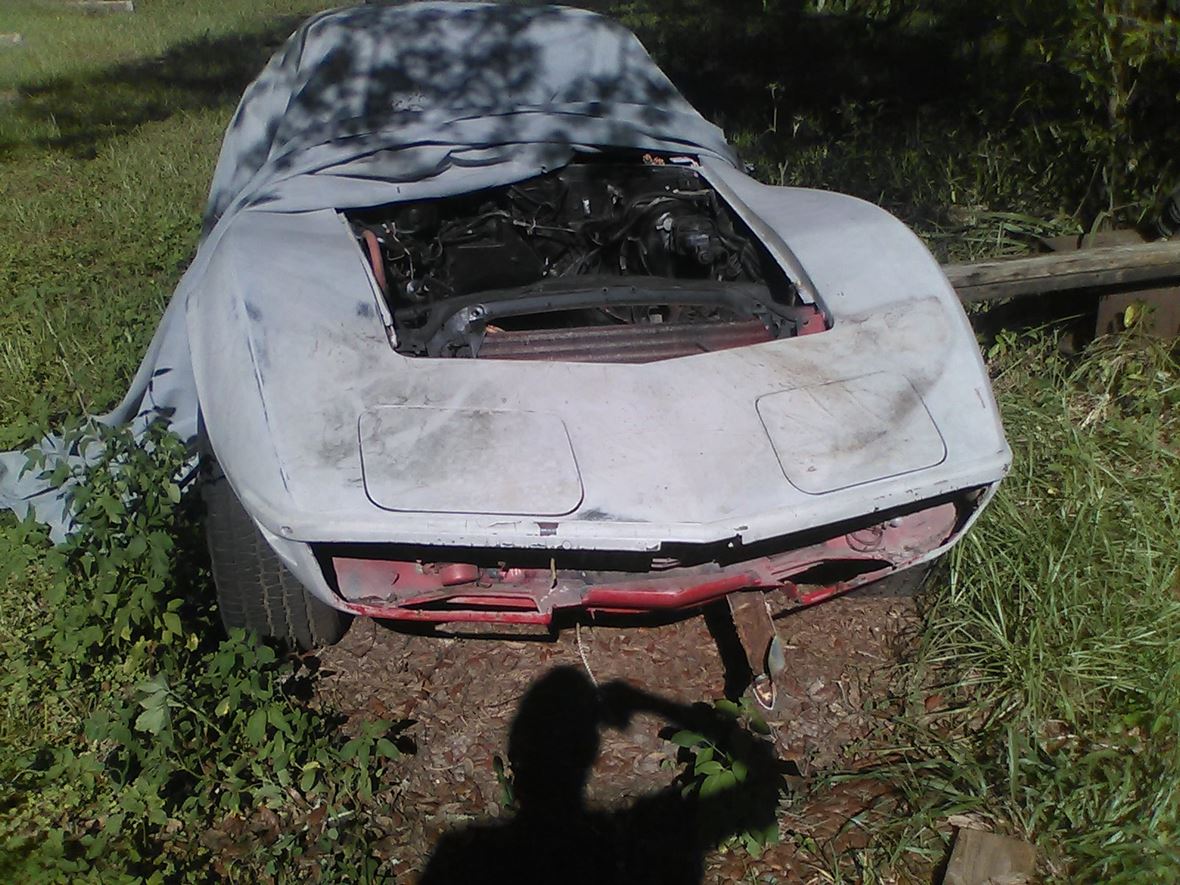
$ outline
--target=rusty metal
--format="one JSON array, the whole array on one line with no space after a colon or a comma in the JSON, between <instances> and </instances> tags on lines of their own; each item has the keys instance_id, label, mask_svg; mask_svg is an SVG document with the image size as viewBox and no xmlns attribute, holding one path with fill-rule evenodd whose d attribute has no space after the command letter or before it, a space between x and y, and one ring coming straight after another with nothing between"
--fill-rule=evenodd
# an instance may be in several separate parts
<instances>
[{"instance_id":1,"label":"rusty metal","mask_svg":"<svg viewBox=\"0 0 1180 885\"><path fill-rule=\"evenodd\" d=\"M379 239L372 230L365 229L362 233L361 237L366 248L368 260L375 279L383 295L388 295L388 288Z\"/></svg>"},{"instance_id":2,"label":"rusty metal","mask_svg":"<svg viewBox=\"0 0 1180 885\"><path fill-rule=\"evenodd\" d=\"M753 675L752 693L756 701L767 710L774 709L776 692L771 664L771 647L778 637L765 592L755 591L731 594L726 598L733 623L745 653L750 670Z\"/></svg>"},{"instance_id":3,"label":"rusty metal","mask_svg":"<svg viewBox=\"0 0 1180 885\"><path fill-rule=\"evenodd\" d=\"M806 335L819 333L827 330L828 326L826 319L821 311L814 305L808 305L798 308L799 317L797 323L797 335Z\"/></svg>"},{"instance_id":4,"label":"rusty metal","mask_svg":"<svg viewBox=\"0 0 1180 885\"><path fill-rule=\"evenodd\" d=\"M581 569L517 567L508 562L492 568L451 562L440 563L334 555L330 561L339 592L350 611L379 618L445 623L452 621L549 624L555 612L577 610L595 613L626 614L695 609L742 589L784 589L796 605L808 605L852 589L909 564L950 540L960 519L955 504L947 502L884 520L873 527L839 534L827 539L729 564L712 563L644 571L588 571ZM842 566L853 574L813 583L807 579L820 567ZM870 552L863 549L866 532L880 540ZM466 582L447 584L462 577Z\"/></svg>"},{"instance_id":5,"label":"rusty metal","mask_svg":"<svg viewBox=\"0 0 1180 885\"><path fill-rule=\"evenodd\" d=\"M643 363L739 347L773 340L773 334L758 320L739 321L646 323L518 331L503 330L486 334L477 355L485 359L552 360L577 362Z\"/></svg>"},{"instance_id":6,"label":"rusty metal","mask_svg":"<svg viewBox=\"0 0 1180 885\"><path fill-rule=\"evenodd\" d=\"M440 581L444 586L456 586L475 582L481 576L478 567L465 563L449 563L438 570Z\"/></svg>"}]
</instances>

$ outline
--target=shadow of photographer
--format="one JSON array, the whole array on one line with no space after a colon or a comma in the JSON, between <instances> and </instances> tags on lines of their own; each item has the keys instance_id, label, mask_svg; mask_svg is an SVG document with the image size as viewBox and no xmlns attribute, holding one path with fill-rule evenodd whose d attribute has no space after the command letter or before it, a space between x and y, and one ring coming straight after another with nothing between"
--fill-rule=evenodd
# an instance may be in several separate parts
<instances>
[{"instance_id":1,"label":"shadow of photographer","mask_svg":"<svg viewBox=\"0 0 1180 885\"><path fill-rule=\"evenodd\" d=\"M732 719L707 706L679 704L618 681L596 688L580 670L561 666L546 674L526 691L510 730L508 751L517 811L507 822L478 823L446 834L440 839L420 880L423 885L481 882L644 883L700 883L706 853L727 837L773 826L782 785L781 765L768 742L753 738ZM688 730L709 740L748 770L747 776L704 799L680 781L620 808L604 811L587 806L585 787L599 751L602 728L628 729L634 716L646 713L659 717L675 730Z\"/></svg>"}]
</instances>

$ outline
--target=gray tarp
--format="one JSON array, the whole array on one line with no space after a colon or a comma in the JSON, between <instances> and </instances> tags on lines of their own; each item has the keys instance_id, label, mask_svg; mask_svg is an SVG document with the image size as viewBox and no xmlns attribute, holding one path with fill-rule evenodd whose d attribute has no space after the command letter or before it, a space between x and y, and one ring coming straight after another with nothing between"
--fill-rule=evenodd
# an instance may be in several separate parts
<instances>
[{"instance_id":1,"label":"gray tarp","mask_svg":"<svg viewBox=\"0 0 1180 885\"><path fill-rule=\"evenodd\" d=\"M192 441L197 431L197 398L185 325L186 312L199 310L203 268L233 219L248 211L297 212L329 207L346 208L444 196L510 183L565 165L576 151L616 146L702 155L734 162L721 132L696 114L628 31L592 13L565 8L434 2L402 6L366 6L323 13L309 20L289 39L246 92L228 128L215 171L198 252L167 309L127 395L113 411L95 420L110 425L130 425L137 434L161 415L182 438ZM69 531L69 492L24 469L25 453L0 453L0 506L48 523L56 540ZM83 459L54 435L38 443L53 462Z\"/></svg>"}]
</instances>

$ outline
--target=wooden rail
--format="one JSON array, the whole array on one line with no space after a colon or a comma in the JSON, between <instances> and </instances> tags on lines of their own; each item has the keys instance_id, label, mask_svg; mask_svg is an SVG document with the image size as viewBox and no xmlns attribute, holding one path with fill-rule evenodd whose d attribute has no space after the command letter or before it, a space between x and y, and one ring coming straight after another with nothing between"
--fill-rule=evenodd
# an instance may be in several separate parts
<instances>
[{"instance_id":1,"label":"wooden rail","mask_svg":"<svg viewBox=\"0 0 1180 885\"><path fill-rule=\"evenodd\" d=\"M1180 239L1155 242L1090 248L1015 259L1003 259L970 264L945 265L943 269L962 300L967 303L1082 289L1126 289L1130 286L1145 289L1180 283Z\"/></svg>"}]
</instances>

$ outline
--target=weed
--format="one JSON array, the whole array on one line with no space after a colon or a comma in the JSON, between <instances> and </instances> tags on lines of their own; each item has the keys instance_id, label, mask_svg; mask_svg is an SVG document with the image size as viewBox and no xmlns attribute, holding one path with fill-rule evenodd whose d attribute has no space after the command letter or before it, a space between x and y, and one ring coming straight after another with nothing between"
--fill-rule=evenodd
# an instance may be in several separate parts
<instances>
[{"instance_id":1,"label":"weed","mask_svg":"<svg viewBox=\"0 0 1180 885\"><path fill-rule=\"evenodd\" d=\"M751 772L749 761L758 755L753 747L771 733L768 725L749 699L744 698L740 704L729 700L719 700L713 703L714 713L731 725L723 735L687 730L678 730L668 735L668 739L681 749L680 760L687 766L681 778L681 793L685 798L694 796L700 800L715 800L705 806L707 815L717 815L731 822L743 814L742 798L750 776L764 777L768 772ZM740 828L738 834L726 840L723 846L739 845L754 857L760 856L767 846L779 841L779 830L776 822L768 826ZM732 803L716 802L717 798L725 798L728 793L736 797ZM709 821L702 824L709 830Z\"/></svg>"},{"instance_id":2,"label":"weed","mask_svg":"<svg viewBox=\"0 0 1180 885\"><path fill-rule=\"evenodd\" d=\"M493 759L493 771L500 789L499 800L500 806L505 809L516 809L515 785L512 773L501 756L495 755Z\"/></svg>"},{"instance_id":3,"label":"weed","mask_svg":"<svg viewBox=\"0 0 1180 885\"><path fill-rule=\"evenodd\" d=\"M34 714L51 727L25 731L25 741L6 743L0 756L5 786L4 873L17 880L137 876L202 877L209 865L230 878L355 868L369 878L382 874L383 864L370 854L366 815L357 813L380 791L388 768L405 746L397 726L385 720L363 722L350 738L341 733L339 716L308 703L315 659L286 658L239 632L220 640L191 499L175 481L190 456L180 441L156 423L141 444L126 431L81 426L69 433L74 445L97 437L104 448L101 460L78 475L73 504L78 531L66 544L41 553L49 576L38 599L24 599L36 614L20 646L4 653L0 687L10 700L6 717ZM32 542L39 530L25 524L23 543ZM245 832L258 853L240 853ZM11 736L19 727L8 721L4 731Z\"/></svg>"}]
</instances>

